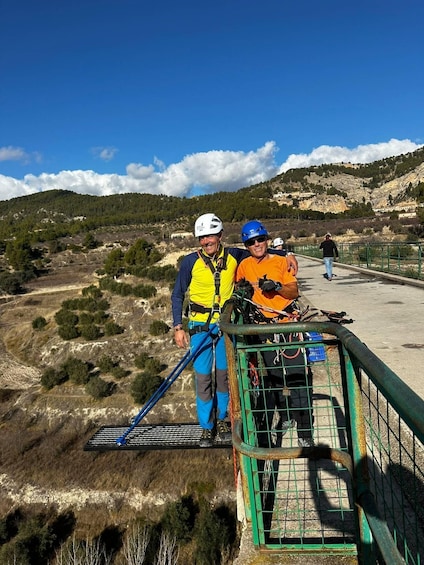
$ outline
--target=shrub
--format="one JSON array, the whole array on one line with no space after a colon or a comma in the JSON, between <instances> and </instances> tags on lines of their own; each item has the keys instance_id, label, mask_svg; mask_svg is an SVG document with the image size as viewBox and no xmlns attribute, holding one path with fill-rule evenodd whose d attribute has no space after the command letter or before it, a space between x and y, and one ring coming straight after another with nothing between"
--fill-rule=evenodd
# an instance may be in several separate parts
<instances>
[{"instance_id":1,"label":"shrub","mask_svg":"<svg viewBox=\"0 0 424 565\"><path fill-rule=\"evenodd\" d=\"M149 332L152 336L156 336L163 335L169 332L170 329L168 325L164 322L160 320L155 320L150 324L149 328Z\"/></svg>"},{"instance_id":2,"label":"shrub","mask_svg":"<svg viewBox=\"0 0 424 565\"><path fill-rule=\"evenodd\" d=\"M143 369L147 372L151 374L156 374L160 372L166 368L166 365L162 364L159 359L151 356L146 352L142 352L135 358L134 362L135 366L139 369Z\"/></svg>"},{"instance_id":3,"label":"shrub","mask_svg":"<svg viewBox=\"0 0 424 565\"><path fill-rule=\"evenodd\" d=\"M32 328L35 330L40 330L44 329L47 324L47 322L45 318L41 316L39 316L32 321Z\"/></svg>"},{"instance_id":4,"label":"shrub","mask_svg":"<svg viewBox=\"0 0 424 565\"><path fill-rule=\"evenodd\" d=\"M148 353L146 352L142 352L135 358L134 362L135 366L139 369L144 369L145 366L148 359L150 359L150 357Z\"/></svg>"},{"instance_id":5,"label":"shrub","mask_svg":"<svg viewBox=\"0 0 424 565\"><path fill-rule=\"evenodd\" d=\"M221 563L223 555L230 548L232 535L231 526L224 516L220 516L218 512L212 510L208 502L202 499L200 506L200 511L196 518L196 522L194 530L194 538L196 542L195 559L196 564L203 565L207 565L211 563Z\"/></svg>"},{"instance_id":6,"label":"shrub","mask_svg":"<svg viewBox=\"0 0 424 565\"><path fill-rule=\"evenodd\" d=\"M119 249L113 249L109 254L104 264L104 270L106 274L112 276L110 277L118 276L124 272L124 263L123 259L125 254Z\"/></svg>"},{"instance_id":7,"label":"shrub","mask_svg":"<svg viewBox=\"0 0 424 565\"><path fill-rule=\"evenodd\" d=\"M20 524L23 519L22 512L18 509L16 509L4 517L0 521L0 545L3 545L11 539L17 534Z\"/></svg>"},{"instance_id":8,"label":"shrub","mask_svg":"<svg viewBox=\"0 0 424 565\"><path fill-rule=\"evenodd\" d=\"M102 297L102 292L97 286L93 285L88 286L90 287L86 287L82 289L82 295L85 296L91 296L96 299L98 299Z\"/></svg>"},{"instance_id":9,"label":"shrub","mask_svg":"<svg viewBox=\"0 0 424 565\"><path fill-rule=\"evenodd\" d=\"M2 546L0 552L0 562L6 564L10 563L29 564L27 565L35 564L48 563L56 541L56 537L52 528L48 525L43 523L45 519L43 516L36 516L29 519L22 524L15 538L8 543Z\"/></svg>"},{"instance_id":10,"label":"shrub","mask_svg":"<svg viewBox=\"0 0 424 565\"><path fill-rule=\"evenodd\" d=\"M94 249L101 245L101 242L97 241L94 236L90 233L87 233L82 243L83 247L87 249Z\"/></svg>"},{"instance_id":11,"label":"shrub","mask_svg":"<svg viewBox=\"0 0 424 565\"><path fill-rule=\"evenodd\" d=\"M93 319L92 321L97 324L104 324L107 319L109 318L109 314L102 310L97 310L93 315Z\"/></svg>"},{"instance_id":12,"label":"shrub","mask_svg":"<svg viewBox=\"0 0 424 565\"><path fill-rule=\"evenodd\" d=\"M106 336L110 336L120 334L124 332L124 328L112 321L110 321L106 323L104 327L104 331Z\"/></svg>"},{"instance_id":13,"label":"shrub","mask_svg":"<svg viewBox=\"0 0 424 565\"><path fill-rule=\"evenodd\" d=\"M170 265L164 266L153 266L148 268L146 273L147 277L154 281L158 281L175 282L176 277L177 275L177 271L174 266Z\"/></svg>"},{"instance_id":14,"label":"shrub","mask_svg":"<svg viewBox=\"0 0 424 565\"><path fill-rule=\"evenodd\" d=\"M71 326L75 326L78 322L78 316L68 309L63 308L57 312L56 313L54 317L57 324L61 326L66 325Z\"/></svg>"},{"instance_id":15,"label":"shrub","mask_svg":"<svg viewBox=\"0 0 424 565\"><path fill-rule=\"evenodd\" d=\"M88 364L80 359L76 358L68 358L62 366L63 371L67 374L70 380L75 384L79 385L88 383L89 378L89 374L90 370Z\"/></svg>"},{"instance_id":16,"label":"shrub","mask_svg":"<svg viewBox=\"0 0 424 565\"><path fill-rule=\"evenodd\" d=\"M97 365L99 367L100 371L104 373L108 373L112 371L112 370L116 365L116 364L110 356L108 356L104 355L98 360Z\"/></svg>"},{"instance_id":17,"label":"shrub","mask_svg":"<svg viewBox=\"0 0 424 565\"><path fill-rule=\"evenodd\" d=\"M0 275L0 292L13 295L19 294L23 292L23 289L21 285L22 279L18 274L14 274L6 272L2 272Z\"/></svg>"},{"instance_id":18,"label":"shrub","mask_svg":"<svg viewBox=\"0 0 424 565\"><path fill-rule=\"evenodd\" d=\"M145 371L149 373L154 374L160 373L162 369L162 365L159 359L151 357L150 358L146 360L145 367Z\"/></svg>"},{"instance_id":19,"label":"shrub","mask_svg":"<svg viewBox=\"0 0 424 565\"><path fill-rule=\"evenodd\" d=\"M134 286L133 291L134 295L141 298L150 298L157 295L157 290L154 286L150 285L146 285L141 284Z\"/></svg>"},{"instance_id":20,"label":"shrub","mask_svg":"<svg viewBox=\"0 0 424 565\"><path fill-rule=\"evenodd\" d=\"M94 320L93 319L94 317L92 313L86 312L81 312L80 316L79 317L79 323L82 325L87 325L92 324Z\"/></svg>"},{"instance_id":21,"label":"shrub","mask_svg":"<svg viewBox=\"0 0 424 565\"><path fill-rule=\"evenodd\" d=\"M91 396L96 399L103 398L112 395L112 384L97 376L94 376L88 381L85 387L86 392Z\"/></svg>"},{"instance_id":22,"label":"shrub","mask_svg":"<svg viewBox=\"0 0 424 565\"><path fill-rule=\"evenodd\" d=\"M47 368L43 373L41 377L41 384L45 389L49 390L56 386L61 384L68 379L68 375L63 371L57 371L53 368Z\"/></svg>"},{"instance_id":23,"label":"shrub","mask_svg":"<svg viewBox=\"0 0 424 565\"><path fill-rule=\"evenodd\" d=\"M99 308L98 305L98 301L93 298L89 297L84 297L86 298L81 298L79 301L79 310L85 310L90 312L94 312L98 310L99 309L105 309L103 308Z\"/></svg>"},{"instance_id":24,"label":"shrub","mask_svg":"<svg viewBox=\"0 0 424 565\"><path fill-rule=\"evenodd\" d=\"M102 310L104 311L109 309L110 307L110 306L109 302L105 299L101 299L97 301L96 302L96 306L94 310Z\"/></svg>"},{"instance_id":25,"label":"shrub","mask_svg":"<svg viewBox=\"0 0 424 565\"><path fill-rule=\"evenodd\" d=\"M78 310L80 306L80 299L76 298L72 298L74 299L68 299L62 302L62 309L67 310Z\"/></svg>"},{"instance_id":26,"label":"shrub","mask_svg":"<svg viewBox=\"0 0 424 565\"><path fill-rule=\"evenodd\" d=\"M157 390L161 384L163 380L158 376L153 376L147 373L141 373L136 376L131 386L131 394L134 400L138 404L144 404L153 394Z\"/></svg>"},{"instance_id":27,"label":"shrub","mask_svg":"<svg viewBox=\"0 0 424 565\"><path fill-rule=\"evenodd\" d=\"M191 540L196 514L198 510L191 496L185 496L179 501L170 503L167 507L162 517L161 524L162 528L168 533L173 535L181 542L187 542Z\"/></svg>"},{"instance_id":28,"label":"shrub","mask_svg":"<svg viewBox=\"0 0 424 565\"><path fill-rule=\"evenodd\" d=\"M391 259L392 258L407 258L411 256L413 252L412 246L408 245L397 245L395 246L391 246L389 249Z\"/></svg>"},{"instance_id":29,"label":"shrub","mask_svg":"<svg viewBox=\"0 0 424 565\"><path fill-rule=\"evenodd\" d=\"M83 338L90 341L97 339L101 336L101 332L99 327L93 324L86 324L88 325L84 325L80 326L80 333Z\"/></svg>"},{"instance_id":30,"label":"shrub","mask_svg":"<svg viewBox=\"0 0 424 565\"><path fill-rule=\"evenodd\" d=\"M111 373L114 378L119 379L120 379L130 374L130 372L119 366L116 366L112 368Z\"/></svg>"},{"instance_id":31,"label":"shrub","mask_svg":"<svg viewBox=\"0 0 424 565\"><path fill-rule=\"evenodd\" d=\"M66 340L70 340L79 337L79 332L78 328L74 325L60 325L58 329L59 336L63 339Z\"/></svg>"}]
</instances>

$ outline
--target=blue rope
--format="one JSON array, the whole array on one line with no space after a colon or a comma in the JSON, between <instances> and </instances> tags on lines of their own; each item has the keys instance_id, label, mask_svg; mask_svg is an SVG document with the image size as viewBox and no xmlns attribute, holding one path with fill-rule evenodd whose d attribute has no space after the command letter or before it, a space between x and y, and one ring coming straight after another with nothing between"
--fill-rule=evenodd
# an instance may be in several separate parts
<instances>
[{"instance_id":1,"label":"blue rope","mask_svg":"<svg viewBox=\"0 0 424 565\"><path fill-rule=\"evenodd\" d=\"M186 353L176 366L152 395L136 416L135 416L131 425L125 432L123 435L116 439L117 445L121 446L126 444L126 439L129 434L137 425L142 419L155 405L175 381L188 364L197 356L209 336L215 328L210 328L204 337L195 349Z\"/></svg>"}]
</instances>

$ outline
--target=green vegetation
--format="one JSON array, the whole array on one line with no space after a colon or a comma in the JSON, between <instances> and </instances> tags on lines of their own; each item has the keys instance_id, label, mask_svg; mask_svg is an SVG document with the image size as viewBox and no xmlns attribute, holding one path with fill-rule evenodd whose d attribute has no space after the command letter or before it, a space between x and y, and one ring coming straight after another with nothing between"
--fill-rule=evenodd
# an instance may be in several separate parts
<instances>
[{"instance_id":1,"label":"green vegetation","mask_svg":"<svg viewBox=\"0 0 424 565\"><path fill-rule=\"evenodd\" d=\"M97 287L93 285L82 290L83 297L70 299L63 301L61 309L54 316L55 320L58 325L58 332L60 337L65 340L72 340L81 337L88 341L92 341L98 339L104 335L109 336L117 335L124 332L124 328L114 322L105 311L110 305L108 301L104 299L101 290ZM74 312L78 310L78 314Z\"/></svg>"},{"instance_id":2,"label":"green vegetation","mask_svg":"<svg viewBox=\"0 0 424 565\"><path fill-rule=\"evenodd\" d=\"M51 367L46 368L41 377L41 383L44 388L48 390L69 380L76 385L84 385L90 380L90 373L92 369L91 365L75 357L68 357L65 362L61 365L59 369L55 369Z\"/></svg>"},{"instance_id":3,"label":"green vegetation","mask_svg":"<svg viewBox=\"0 0 424 565\"><path fill-rule=\"evenodd\" d=\"M77 385L84 385L89 381L90 377L90 368L89 364L77 358L73 357L69 357L62 366L62 369L68 377L71 382Z\"/></svg>"},{"instance_id":4,"label":"green vegetation","mask_svg":"<svg viewBox=\"0 0 424 565\"><path fill-rule=\"evenodd\" d=\"M136 404L144 404L154 393L160 386L164 380L160 376L156 375L152 375L151 373L145 372L136 375L131 385L131 394Z\"/></svg>"},{"instance_id":5,"label":"green vegetation","mask_svg":"<svg viewBox=\"0 0 424 565\"><path fill-rule=\"evenodd\" d=\"M59 513L52 507L48 507L42 512L24 512L20 507L11 511L0 521L0 562L5 565L42 565L49 563L73 564L78 565L117 563L133 564L162 563L195 563L199 565L206 565L231 562L236 554L238 542L236 530L236 518L233 510L224 505L214 508L203 498L196 499L191 496L184 496L178 501L168 504L161 517L155 521L142 516L135 517L123 530L116 527L106 527L97 537L80 539L76 536L77 522L75 515L70 511Z\"/></svg>"},{"instance_id":6,"label":"green vegetation","mask_svg":"<svg viewBox=\"0 0 424 565\"><path fill-rule=\"evenodd\" d=\"M106 373L110 373L113 369L114 367L118 365L118 363L113 360L110 356L104 355L97 361L97 365L101 372Z\"/></svg>"},{"instance_id":7,"label":"green vegetation","mask_svg":"<svg viewBox=\"0 0 424 565\"><path fill-rule=\"evenodd\" d=\"M160 320L155 320L150 324L149 329L149 333L153 336L155 336L164 335L170 331L170 327L164 322Z\"/></svg>"},{"instance_id":8,"label":"green vegetation","mask_svg":"<svg viewBox=\"0 0 424 565\"><path fill-rule=\"evenodd\" d=\"M131 194L108 197L85 196L63 191L36 194L2 203L2 222L0 226L0 293L7 294L25 293L25 283L49 269L55 269L63 259L52 255L66 250L76 265L89 268L92 261L107 256L98 284L85 287L79 296L55 304L54 323L37 314L46 312L31 295L15 302L33 302L32 336L37 344L45 344L57 323L59 336L66 340L104 338L98 350L97 344L52 344L52 360L69 351L80 351L82 356L99 356L93 365L71 355L59 366L45 368L41 376L44 393L34 403L34 408L59 405L64 414L62 422L50 410L48 423L32 409L25 412L28 394L12 407L4 423L9 434L2 446L2 463L6 472L19 474L19 485L32 480L47 489L82 484L89 489L94 485L108 492L131 492L131 476L136 476L141 488L157 492L181 472L179 455L171 453L166 461L156 454L110 454L106 457L84 453L81 447L93 430L93 424L78 419L70 408L84 406L84 393L93 397L89 404L94 405L118 391L122 391L126 408L128 392L137 404L144 404L164 381L160 375L166 366L149 353L161 351L163 339L146 340L146 335L163 336L169 332L168 324L158 318L169 319L169 301L158 285L173 285L177 271L172 265L158 266L167 242L173 253L180 246L169 239L175 229L191 231L195 217L206 210L215 210L226 223L226 242L239 243L239 222L256 217L263 219L271 232L284 238L319 237L328 229L336 235L345 233L353 225L357 234L363 234L358 254L367 257L366 243L387 224L393 232L406 234L413 243L424 234L424 209L418 209L420 224L408 225L395 215L391 218L374 217L369 203L353 203L346 214L331 214L277 205L271 198L278 188L276 179L232 193L221 193L190 199ZM181 480L186 482L179 492L191 493L169 506L162 517L137 517L136 525L148 524L135 531L149 536L145 562L154 564L163 535L171 547L175 540L181 563L228 563L236 545L236 521L231 508L210 506L206 498L216 492L213 475L222 479L223 458L217 471L211 457L198 462L194 456L186 476L192 472L204 482L194 487L184 475ZM89 521L78 523L72 514L60 514L53 508L41 514L24 515L15 509L0 521L0 563L38 563L71 562L72 556L86 552L100 555L98 562L107 563L109 558L119 563L133 528L131 518L120 513L127 503L121 498L113 509L113 524L85 539L73 538L89 527ZM323 178L342 173L369 179L371 189L422 162L424 151L414 157L403 156L356 168L343 165L314 168L313 172ZM126 338L111 314L132 301L140 307L128 324L135 336L128 336L136 349L128 357L141 373L125 381L130 372L119 364ZM344 196L344 192L305 180L311 169L280 174L278 190L288 193L305 190ZM402 245L386 253L389 259L402 265L406 275L418 277L410 257L411 246ZM122 225L131 232L131 239L118 233L120 249L114 239L97 235L95 231L106 226L109 234ZM405 190L409 197L424 201L422 184ZM19 397L17 391L0 391L5 402ZM113 279L129 274L130 284ZM103 250L95 250L102 244L99 239L108 239ZM110 517L102 514L99 523L106 524ZM139 230L144 236L130 245ZM144 300L122 300L118 297L138 297ZM100 408L108 408L111 400L105 400ZM139 344L144 342L143 346L147 351L139 352ZM91 516L101 516L96 507ZM63 561L56 555L63 550ZM194 238L181 244L194 243ZM161 477L156 471L162 466Z\"/></svg>"},{"instance_id":9,"label":"green vegetation","mask_svg":"<svg viewBox=\"0 0 424 565\"><path fill-rule=\"evenodd\" d=\"M150 298L156 296L157 291L155 287L151 285L139 284L135 286L125 283L117 281L110 277L105 277L100 280L99 285L101 290L105 290L114 294L122 296L135 296L141 298Z\"/></svg>"},{"instance_id":10,"label":"green vegetation","mask_svg":"<svg viewBox=\"0 0 424 565\"><path fill-rule=\"evenodd\" d=\"M43 387L47 390L49 390L67 381L69 377L63 370L56 370L52 367L48 367L43 373L41 377L41 383Z\"/></svg>"},{"instance_id":11,"label":"green vegetation","mask_svg":"<svg viewBox=\"0 0 424 565\"><path fill-rule=\"evenodd\" d=\"M53 556L53 552L60 544L65 536L68 535L75 523L75 519L71 513L61 515L37 514L25 514L17 508L0 521L1 539L0 562L6 564L18 563L24 565L35 565L49 562L49 557Z\"/></svg>"},{"instance_id":12,"label":"green vegetation","mask_svg":"<svg viewBox=\"0 0 424 565\"><path fill-rule=\"evenodd\" d=\"M39 316L32 321L32 325L33 329L37 330L41 330L44 329L47 324L47 322L45 318L41 316Z\"/></svg>"},{"instance_id":13,"label":"green vegetation","mask_svg":"<svg viewBox=\"0 0 424 565\"><path fill-rule=\"evenodd\" d=\"M113 390L113 384L108 382L98 376L94 376L90 378L85 387L86 392L95 399L99 399L104 398L111 395Z\"/></svg>"}]
</instances>

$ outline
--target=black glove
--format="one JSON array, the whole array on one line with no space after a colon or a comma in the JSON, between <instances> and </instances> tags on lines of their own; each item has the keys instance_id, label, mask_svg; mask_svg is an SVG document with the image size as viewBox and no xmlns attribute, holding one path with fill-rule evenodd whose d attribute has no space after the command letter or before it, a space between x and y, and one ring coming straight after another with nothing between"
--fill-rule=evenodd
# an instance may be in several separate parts
<instances>
[{"instance_id":1,"label":"black glove","mask_svg":"<svg viewBox=\"0 0 424 565\"><path fill-rule=\"evenodd\" d=\"M264 275L264 277L259 279L258 284L259 288L264 292L268 292L277 291L281 289L282 287L281 283L278 282L271 279L267 279L267 275Z\"/></svg>"},{"instance_id":2,"label":"black glove","mask_svg":"<svg viewBox=\"0 0 424 565\"><path fill-rule=\"evenodd\" d=\"M234 294L237 298L242 298L240 299L246 298L251 299L254 293L254 289L250 282L243 278L237 283L235 287Z\"/></svg>"}]
</instances>

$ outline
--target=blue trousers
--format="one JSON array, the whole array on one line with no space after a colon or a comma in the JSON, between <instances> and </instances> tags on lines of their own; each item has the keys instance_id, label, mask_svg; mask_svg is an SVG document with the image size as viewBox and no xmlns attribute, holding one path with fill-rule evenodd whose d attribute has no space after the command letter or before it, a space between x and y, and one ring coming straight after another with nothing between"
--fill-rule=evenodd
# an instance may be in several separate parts
<instances>
[{"instance_id":1,"label":"blue trousers","mask_svg":"<svg viewBox=\"0 0 424 565\"><path fill-rule=\"evenodd\" d=\"M326 271L327 276L330 280L332 278L333 258L334 257L324 257L323 259Z\"/></svg>"},{"instance_id":2,"label":"blue trousers","mask_svg":"<svg viewBox=\"0 0 424 565\"><path fill-rule=\"evenodd\" d=\"M227 363L224 336L218 336L218 330L216 324L211 324L212 332L205 340L205 332L194 333L191 337L190 346L192 352L201 346L199 352L194 359L193 363L196 380L196 403L198 420L201 427L205 429L212 429L214 426L214 418L215 410L217 419L226 419L229 400L228 380ZM189 323L189 329L201 324ZM215 383L213 383L213 373L215 363Z\"/></svg>"}]
</instances>

